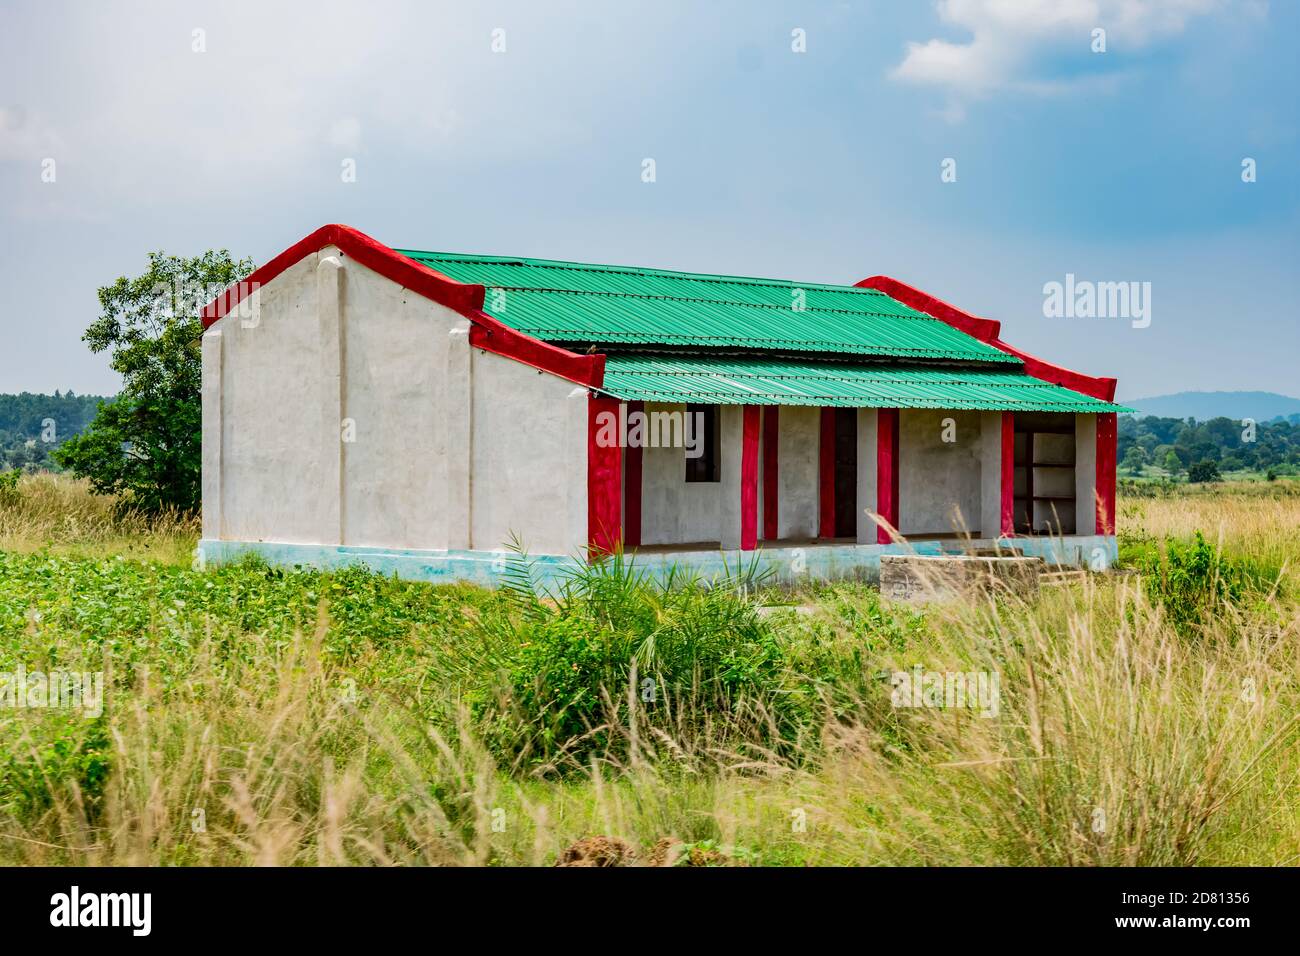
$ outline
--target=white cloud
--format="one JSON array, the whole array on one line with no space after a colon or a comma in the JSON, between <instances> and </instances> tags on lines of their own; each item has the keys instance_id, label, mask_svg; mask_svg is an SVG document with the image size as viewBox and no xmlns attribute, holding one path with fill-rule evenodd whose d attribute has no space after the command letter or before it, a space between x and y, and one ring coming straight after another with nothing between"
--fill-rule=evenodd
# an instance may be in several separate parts
<instances>
[{"instance_id":1,"label":"white cloud","mask_svg":"<svg viewBox=\"0 0 1300 956\"><path fill-rule=\"evenodd\" d=\"M937 12L943 23L970 33L969 40L959 41L937 38L908 44L906 55L891 75L902 81L944 88L956 99L971 99L1006 89L1053 94L1097 81L1096 77L1061 79L1052 77L1050 59L1089 52L1094 27L1105 28L1108 48L1140 49L1163 37L1180 34L1190 20L1223 6L1228 0L937 0Z\"/></svg>"},{"instance_id":2,"label":"white cloud","mask_svg":"<svg viewBox=\"0 0 1300 956\"><path fill-rule=\"evenodd\" d=\"M348 0L315 0L307 17L301 7L242 0L201 0L184 8L158 0L136 0L86 7L52 5L20 12L0 35L0 162L32 163L34 182L41 157L53 155L84 206L107 210L146 196L152 204L232 203L254 194L281 195L289 183L336 184L339 158L365 151L447 166L558 153L593 135L608 104L598 95L576 100L569 92L627 59L629 71L656 53L652 45L630 57L615 44L571 39L576 28L556 26L582 6L574 0L540 10L524 1L489 11L451 1L398 0L382 4L373 16L358 17ZM490 28L501 21L509 24L513 41L508 55L492 55ZM555 46L561 42L580 51L557 60ZM195 29L205 31L202 53L192 48ZM0 214L12 199L0 188Z\"/></svg>"}]
</instances>

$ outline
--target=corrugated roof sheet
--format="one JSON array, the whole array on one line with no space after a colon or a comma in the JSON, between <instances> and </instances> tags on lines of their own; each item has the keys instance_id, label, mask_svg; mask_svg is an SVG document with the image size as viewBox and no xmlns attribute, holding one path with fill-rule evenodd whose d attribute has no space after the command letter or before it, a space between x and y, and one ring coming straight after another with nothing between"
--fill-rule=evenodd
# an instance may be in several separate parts
<instances>
[{"instance_id":1,"label":"corrugated roof sheet","mask_svg":"<svg viewBox=\"0 0 1300 956\"><path fill-rule=\"evenodd\" d=\"M1002 369L905 367L805 361L759 360L733 360L722 357L678 357L611 354L607 359L603 391L620 399L678 403L744 404L1038 411L1088 413L1132 411L1017 372Z\"/></svg>"},{"instance_id":2,"label":"corrugated roof sheet","mask_svg":"<svg viewBox=\"0 0 1300 956\"><path fill-rule=\"evenodd\" d=\"M552 343L688 346L854 354L936 361L964 361L1017 366L1019 360L879 291L844 286L541 260L399 250L405 255L455 279L489 287L484 310L512 328Z\"/></svg>"}]
</instances>

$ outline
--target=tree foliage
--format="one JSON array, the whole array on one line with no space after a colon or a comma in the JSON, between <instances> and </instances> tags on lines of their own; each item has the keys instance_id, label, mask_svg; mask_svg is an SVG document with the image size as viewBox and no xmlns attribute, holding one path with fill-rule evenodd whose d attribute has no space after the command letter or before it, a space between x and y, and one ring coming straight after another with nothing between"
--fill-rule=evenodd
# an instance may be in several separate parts
<instances>
[{"instance_id":1,"label":"tree foliage","mask_svg":"<svg viewBox=\"0 0 1300 956\"><path fill-rule=\"evenodd\" d=\"M199 343L203 331L198 313L205 304L231 284L246 277L254 265L249 259L235 260L226 249L188 258L150 253L148 271L135 278L121 277L98 291L101 313L82 336L93 352L111 354L111 367L123 377L123 388L114 401L103 404L87 429L54 452L56 461L89 480L97 493L122 495L124 503L151 511L170 506L192 511L200 504L201 440L201 369Z\"/></svg>"},{"instance_id":2,"label":"tree foliage","mask_svg":"<svg viewBox=\"0 0 1300 956\"><path fill-rule=\"evenodd\" d=\"M1260 472L1271 470L1276 474L1293 474L1300 470L1300 415L1260 422L1217 418L1202 422L1190 418L1185 420L1152 416L1137 417L1120 416L1118 433L1118 455L1126 468L1138 460L1129 453L1135 448L1149 463L1158 464L1172 474L1181 473L1206 460L1214 462L1218 472L1245 470Z\"/></svg>"},{"instance_id":3,"label":"tree foliage","mask_svg":"<svg viewBox=\"0 0 1300 956\"><path fill-rule=\"evenodd\" d=\"M0 395L0 469L43 470L56 468L51 455L58 445L85 429L95 416L98 405L105 398L97 396L79 396L70 391L65 393L57 391L51 395L28 393Z\"/></svg>"}]
</instances>

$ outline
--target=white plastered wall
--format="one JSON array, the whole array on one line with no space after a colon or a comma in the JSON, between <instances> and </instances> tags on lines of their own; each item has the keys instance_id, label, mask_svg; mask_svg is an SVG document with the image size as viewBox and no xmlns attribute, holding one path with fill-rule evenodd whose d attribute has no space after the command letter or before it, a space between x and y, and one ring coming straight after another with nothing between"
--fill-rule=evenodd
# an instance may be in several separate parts
<instances>
[{"instance_id":1,"label":"white plastered wall","mask_svg":"<svg viewBox=\"0 0 1300 956\"><path fill-rule=\"evenodd\" d=\"M1075 414L1075 481L1076 533L1090 535L1096 532L1096 467L1097 445L1097 416L1093 414Z\"/></svg>"},{"instance_id":2,"label":"white plastered wall","mask_svg":"<svg viewBox=\"0 0 1300 956\"><path fill-rule=\"evenodd\" d=\"M203 533L205 538L417 549L499 549L515 531L534 554L570 554L586 542L586 389L518 362L470 349L465 318L353 261L331 245L291 266L205 333L203 344Z\"/></svg>"},{"instance_id":3,"label":"white plastered wall","mask_svg":"<svg viewBox=\"0 0 1300 956\"><path fill-rule=\"evenodd\" d=\"M318 324L316 276L317 256L311 254L253 293L239 307L205 332L203 342L203 533L206 538L255 541L320 542L323 518L319 488L323 450L319 441L321 344Z\"/></svg>"},{"instance_id":4,"label":"white plastered wall","mask_svg":"<svg viewBox=\"0 0 1300 956\"><path fill-rule=\"evenodd\" d=\"M943 534L966 531L978 536L982 519L981 482L981 414L974 411L904 409L900 411L899 432L900 453L899 496L900 531L904 536L931 533ZM953 442L944 441L944 419L953 419ZM954 504L960 509L960 523L953 515Z\"/></svg>"},{"instance_id":5,"label":"white plastered wall","mask_svg":"<svg viewBox=\"0 0 1300 956\"><path fill-rule=\"evenodd\" d=\"M722 484L718 482L685 482L685 450L681 447L647 447L643 449L642 502L642 545L705 543L718 541ZM687 406L680 404L646 403L644 410L647 416L659 413L674 413L685 415Z\"/></svg>"},{"instance_id":6,"label":"white plastered wall","mask_svg":"<svg viewBox=\"0 0 1300 956\"><path fill-rule=\"evenodd\" d=\"M472 365L473 415L471 549L492 551L502 549L516 534L530 554L577 555L586 544L587 503L586 486L588 391L568 381L492 353L474 350Z\"/></svg>"},{"instance_id":7,"label":"white plastered wall","mask_svg":"<svg viewBox=\"0 0 1300 956\"><path fill-rule=\"evenodd\" d=\"M986 411L979 414L980 430L979 440L980 456L980 512L971 516L974 531L984 538L995 538L1001 535L1002 499L1001 477L1002 463L1002 429L1003 411Z\"/></svg>"},{"instance_id":8,"label":"white plastered wall","mask_svg":"<svg viewBox=\"0 0 1300 956\"><path fill-rule=\"evenodd\" d=\"M778 534L782 540L804 540L816 537L819 529L818 494L819 487L820 409L816 407L782 406L779 413L778 448Z\"/></svg>"}]
</instances>

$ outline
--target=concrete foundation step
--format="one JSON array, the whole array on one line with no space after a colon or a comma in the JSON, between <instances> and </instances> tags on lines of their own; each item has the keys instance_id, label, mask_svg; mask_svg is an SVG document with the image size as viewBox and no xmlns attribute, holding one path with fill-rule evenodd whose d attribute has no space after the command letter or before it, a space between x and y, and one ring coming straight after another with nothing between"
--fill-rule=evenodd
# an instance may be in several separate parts
<instances>
[{"instance_id":1,"label":"concrete foundation step","mask_svg":"<svg viewBox=\"0 0 1300 956\"><path fill-rule=\"evenodd\" d=\"M1037 592L1045 566L1040 558L1009 553L992 555L882 555L880 585L882 595L888 599L906 602L947 601L975 593L1002 592L1028 598Z\"/></svg>"}]
</instances>

